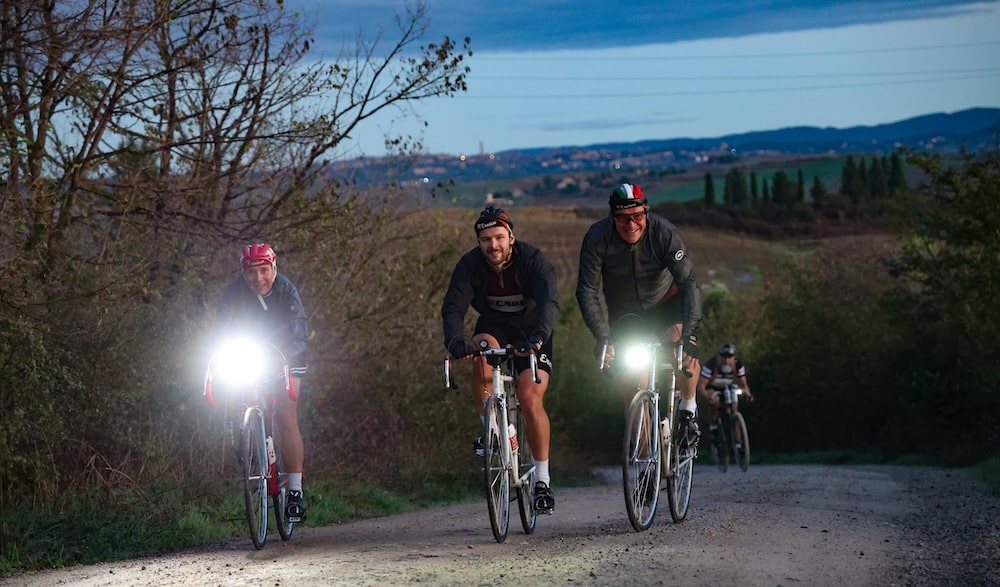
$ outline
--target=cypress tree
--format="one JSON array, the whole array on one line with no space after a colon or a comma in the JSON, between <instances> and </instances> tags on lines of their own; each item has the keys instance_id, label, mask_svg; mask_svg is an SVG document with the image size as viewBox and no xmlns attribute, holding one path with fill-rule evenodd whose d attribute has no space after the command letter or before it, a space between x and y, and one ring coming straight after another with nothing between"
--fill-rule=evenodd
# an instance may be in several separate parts
<instances>
[{"instance_id":1,"label":"cypress tree","mask_svg":"<svg viewBox=\"0 0 1000 587\"><path fill-rule=\"evenodd\" d=\"M715 204L715 194L713 178L710 172L705 174L704 202L706 208L712 208Z\"/></svg>"}]
</instances>

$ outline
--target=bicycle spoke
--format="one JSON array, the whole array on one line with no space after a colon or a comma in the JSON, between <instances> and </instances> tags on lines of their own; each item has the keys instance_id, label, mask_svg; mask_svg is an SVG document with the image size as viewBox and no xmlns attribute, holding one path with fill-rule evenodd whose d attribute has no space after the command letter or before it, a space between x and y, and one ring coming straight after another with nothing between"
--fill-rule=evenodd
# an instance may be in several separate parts
<instances>
[{"instance_id":1,"label":"bicycle spoke","mask_svg":"<svg viewBox=\"0 0 1000 587\"><path fill-rule=\"evenodd\" d=\"M625 496L626 508L630 522L636 531L643 531L649 528L655 515L660 479L660 474L658 444L654 440L657 430L658 415L653 400L653 395L648 392L639 392L629 406L624 443L623 472L623 485Z\"/></svg>"},{"instance_id":2,"label":"bicycle spoke","mask_svg":"<svg viewBox=\"0 0 1000 587\"><path fill-rule=\"evenodd\" d=\"M494 538L499 542L504 542L508 532L510 501L510 472L504 462L501 442L509 442L506 430L501 428L499 401L492 396L487 402L486 409L486 420L484 430L485 448L484 463L488 510Z\"/></svg>"}]
</instances>

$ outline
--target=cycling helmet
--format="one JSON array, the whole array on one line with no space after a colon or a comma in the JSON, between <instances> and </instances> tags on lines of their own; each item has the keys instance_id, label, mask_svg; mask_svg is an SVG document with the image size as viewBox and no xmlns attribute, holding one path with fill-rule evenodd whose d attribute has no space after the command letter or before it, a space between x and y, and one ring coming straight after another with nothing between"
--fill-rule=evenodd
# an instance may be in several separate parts
<instances>
[{"instance_id":1,"label":"cycling helmet","mask_svg":"<svg viewBox=\"0 0 1000 587\"><path fill-rule=\"evenodd\" d=\"M729 343L726 343L721 346L719 350L719 354L725 356L731 356L735 355L736 349L734 345Z\"/></svg>"},{"instance_id":2,"label":"cycling helmet","mask_svg":"<svg viewBox=\"0 0 1000 587\"><path fill-rule=\"evenodd\" d=\"M612 212L619 210L623 210L646 205L646 199L639 185L624 183L612 190L609 200L609 204Z\"/></svg>"},{"instance_id":3,"label":"cycling helmet","mask_svg":"<svg viewBox=\"0 0 1000 587\"><path fill-rule=\"evenodd\" d=\"M256 244L247 245L242 248L241 255L241 265L243 269L250 267L265 265L275 263L277 255L268 243L254 243Z\"/></svg>"},{"instance_id":4,"label":"cycling helmet","mask_svg":"<svg viewBox=\"0 0 1000 587\"><path fill-rule=\"evenodd\" d=\"M477 235L483 230L500 225L504 226L512 233L513 224L509 216L504 210L491 206L487 206L482 212L475 224L475 231Z\"/></svg>"}]
</instances>

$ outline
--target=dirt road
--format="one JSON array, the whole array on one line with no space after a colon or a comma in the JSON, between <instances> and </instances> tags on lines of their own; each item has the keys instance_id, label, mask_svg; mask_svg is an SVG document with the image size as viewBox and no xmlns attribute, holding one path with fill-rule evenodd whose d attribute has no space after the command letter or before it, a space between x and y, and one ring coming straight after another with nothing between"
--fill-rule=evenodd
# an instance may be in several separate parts
<instances>
[{"instance_id":1,"label":"dirt road","mask_svg":"<svg viewBox=\"0 0 1000 587\"><path fill-rule=\"evenodd\" d=\"M620 482L613 472L607 486L557 490L557 513L539 519L536 533L523 535L514 505L509 539L497 545L490 532L485 503L467 504L322 528L299 527L291 542L282 543L275 536L262 551L254 551L248 539L210 548L132 561L22 575L6 580L9 585L381 585L555 585L806 585L810 586L915 585L1000 585L1000 499L987 495L962 473L923 468L815 466L752 466L748 473L696 468L691 511L683 524L673 524L663 502L652 529L636 534L626 519Z\"/></svg>"}]
</instances>

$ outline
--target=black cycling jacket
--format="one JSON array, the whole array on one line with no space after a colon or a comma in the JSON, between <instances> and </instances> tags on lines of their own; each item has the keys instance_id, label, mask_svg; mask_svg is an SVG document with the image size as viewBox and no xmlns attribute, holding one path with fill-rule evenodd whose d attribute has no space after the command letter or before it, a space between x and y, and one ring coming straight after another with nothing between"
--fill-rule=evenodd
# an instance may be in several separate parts
<instances>
[{"instance_id":1,"label":"black cycling jacket","mask_svg":"<svg viewBox=\"0 0 1000 587\"><path fill-rule=\"evenodd\" d=\"M650 212L647 217L647 227L639 241L633 245L626 243L617 232L610 216L593 224L585 235L581 248L576 295L585 323L598 340L607 339L610 334L609 320L613 322L625 314L634 313L642 315L643 311L665 300L672 285L676 285L682 301L682 340L695 333L701 318L701 302L694 275L693 265L677 228L663 217Z\"/></svg>"},{"instance_id":2,"label":"black cycling jacket","mask_svg":"<svg viewBox=\"0 0 1000 587\"><path fill-rule=\"evenodd\" d=\"M444 342L446 348L454 341L464 338L464 318L470 306L480 314L481 319L523 328L528 337L543 341L548 340L552 333L559 309L559 301L555 269L538 248L518 240L514 241L512 262L516 272L516 277L525 297L525 311L515 314L495 311L489 307L487 300L490 268L478 246L466 253L458 262L453 272L448 290L445 295L441 312L443 322Z\"/></svg>"},{"instance_id":3,"label":"black cycling jacket","mask_svg":"<svg viewBox=\"0 0 1000 587\"><path fill-rule=\"evenodd\" d=\"M270 292L262 298L263 304L245 282L241 273L226 286L218 306L216 332L217 336L235 333L266 341L277 347L286 357L294 374L303 375L306 369L306 354L308 342L308 321L297 289L291 281L281 274L277 275Z\"/></svg>"}]
</instances>

